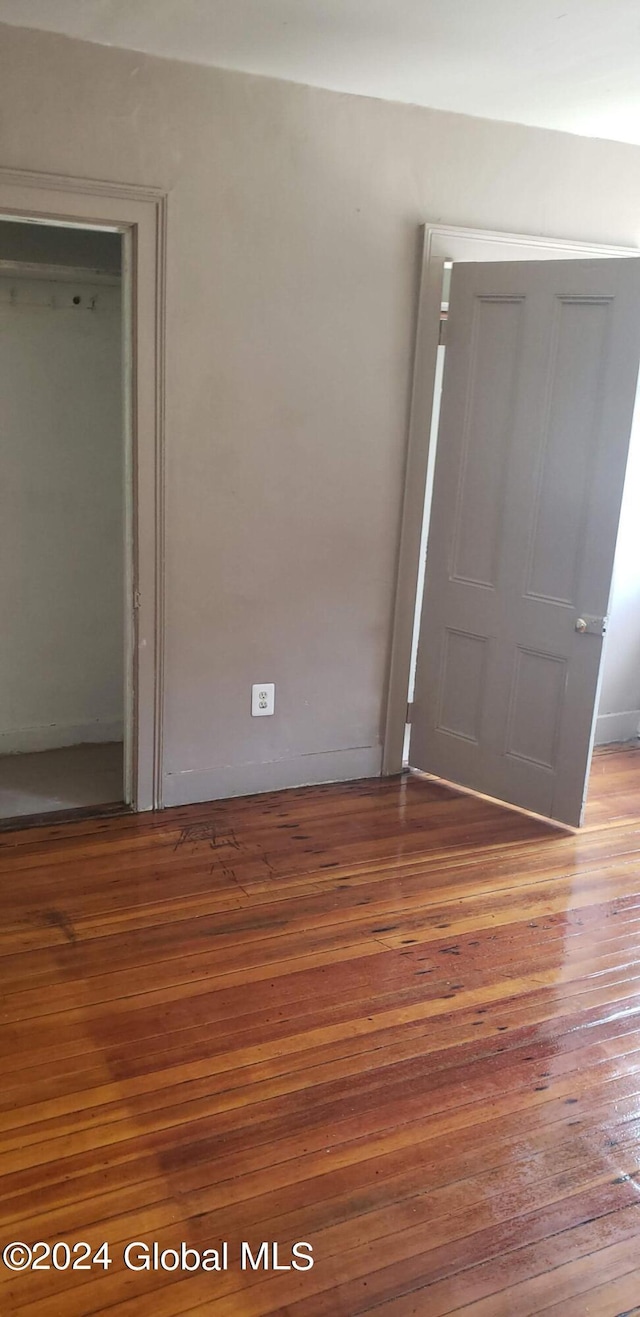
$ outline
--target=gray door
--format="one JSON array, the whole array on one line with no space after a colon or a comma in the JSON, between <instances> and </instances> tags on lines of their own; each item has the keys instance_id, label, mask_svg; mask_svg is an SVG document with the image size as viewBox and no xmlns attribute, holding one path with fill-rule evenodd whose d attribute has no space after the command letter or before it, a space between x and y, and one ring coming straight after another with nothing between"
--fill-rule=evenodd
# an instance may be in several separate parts
<instances>
[{"instance_id":1,"label":"gray door","mask_svg":"<svg viewBox=\"0 0 640 1317\"><path fill-rule=\"evenodd\" d=\"M580 824L591 755L603 640L640 358L640 260L613 260L455 264L452 279L443 390L411 730L410 765L574 826Z\"/></svg>"}]
</instances>

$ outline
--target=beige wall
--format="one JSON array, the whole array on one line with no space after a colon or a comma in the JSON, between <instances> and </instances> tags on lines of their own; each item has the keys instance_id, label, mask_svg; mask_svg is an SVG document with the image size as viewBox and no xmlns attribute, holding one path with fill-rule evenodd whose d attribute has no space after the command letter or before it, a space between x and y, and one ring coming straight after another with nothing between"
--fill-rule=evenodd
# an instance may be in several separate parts
<instances>
[{"instance_id":1,"label":"beige wall","mask_svg":"<svg viewBox=\"0 0 640 1317\"><path fill-rule=\"evenodd\" d=\"M167 440L168 450L167 631L165 755L166 803L378 771L398 540L417 282L418 230L424 219L634 245L640 240L640 150L173 63L4 28L0 60L1 164L8 166L159 186L169 191ZM277 683L277 715L271 719L250 719L250 686L257 679Z\"/></svg>"}]
</instances>

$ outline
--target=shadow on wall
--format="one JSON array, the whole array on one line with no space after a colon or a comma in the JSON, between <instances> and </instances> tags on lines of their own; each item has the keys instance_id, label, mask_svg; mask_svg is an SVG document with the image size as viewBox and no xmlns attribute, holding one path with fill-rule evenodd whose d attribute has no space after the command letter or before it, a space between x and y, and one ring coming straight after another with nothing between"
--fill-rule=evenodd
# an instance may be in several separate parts
<instances>
[{"instance_id":1,"label":"shadow on wall","mask_svg":"<svg viewBox=\"0 0 640 1317\"><path fill-rule=\"evenodd\" d=\"M596 737L599 744L631 739L638 735L640 723L640 422L637 417L631 444L616 554L613 590L604 660L603 678Z\"/></svg>"}]
</instances>

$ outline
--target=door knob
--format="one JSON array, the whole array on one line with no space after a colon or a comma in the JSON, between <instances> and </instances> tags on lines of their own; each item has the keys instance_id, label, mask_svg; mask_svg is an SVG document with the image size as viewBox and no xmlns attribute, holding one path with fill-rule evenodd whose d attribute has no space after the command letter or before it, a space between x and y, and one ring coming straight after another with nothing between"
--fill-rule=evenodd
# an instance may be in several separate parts
<instances>
[{"instance_id":1,"label":"door knob","mask_svg":"<svg viewBox=\"0 0 640 1317\"><path fill-rule=\"evenodd\" d=\"M581 634L587 634L603 637L606 633L608 617L585 616L587 617L578 617L574 624L574 630Z\"/></svg>"}]
</instances>

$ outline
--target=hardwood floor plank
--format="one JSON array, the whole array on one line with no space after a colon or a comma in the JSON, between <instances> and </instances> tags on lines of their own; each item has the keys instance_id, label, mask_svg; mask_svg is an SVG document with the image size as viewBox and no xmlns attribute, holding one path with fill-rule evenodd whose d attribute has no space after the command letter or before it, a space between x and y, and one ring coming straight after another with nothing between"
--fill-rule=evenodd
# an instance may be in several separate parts
<instances>
[{"instance_id":1,"label":"hardwood floor plank","mask_svg":"<svg viewBox=\"0 0 640 1317\"><path fill-rule=\"evenodd\" d=\"M400 1299L393 1299L368 1309L379 1317L438 1317L457 1312L472 1313L477 1317L532 1317L540 1311L540 1304L549 1290L555 1298L563 1287L574 1295L581 1284L588 1283L595 1266L597 1274L606 1275L608 1264L603 1255L611 1248L620 1250L620 1257L627 1257L637 1229L637 1209L632 1206L592 1221L581 1224L550 1239L516 1249L508 1254L465 1269L444 1280L411 1291ZM603 1262L602 1273L597 1272L600 1258Z\"/></svg>"},{"instance_id":2,"label":"hardwood floor plank","mask_svg":"<svg viewBox=\"0 0 640 1317\"><path fill-rule=\"evenodd\" d=\"M589 1303L589 1292L606 1282L611 1300L616 1290L609 1284L638 1271L637 1259L633 1259L628 1238L554 1267L552 1272L537 1276L532 1280L513 1285L481 1301L463 1305L468 1317L511 1317L514 1312L521 1317L534 1317L582 1294L585 1305ZM388 1308L386 1317L391 1317Z\"/></svg>"},{"instance_id":3,"label":"hardwood floor plank","mask_svg":"<svg viewBox=\"0 0 640 1317\"><path fill-rule=\"evenodd\" d=\"M327 1317L378 1311L384 1317L560 1313L617 1317L638 1293L640 1167L640 754L631 746L595 755L587 828L577 835L420 777L323 787L184 808L153 816L103 818L0 833L0 1043L4 1080L0 1103L1 1239L109 1241L115 1261L109 1270L0 1272L0 1311L46 1317L118 1314ZM219 1274L127 1270L121 1251L134 1238L204 1248L228 1239L233 1262ZM317 1263L308 1271L241 1270L241 1240L313 1243Z\"/></svg>"}]
</instances>

